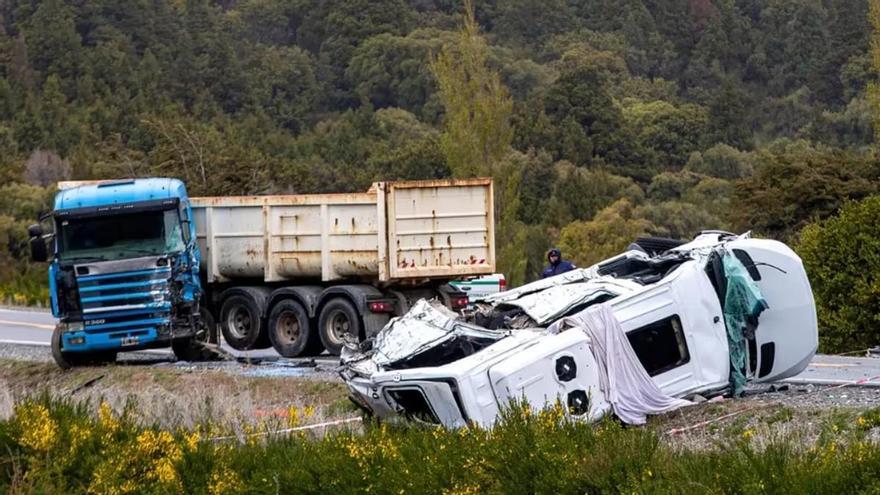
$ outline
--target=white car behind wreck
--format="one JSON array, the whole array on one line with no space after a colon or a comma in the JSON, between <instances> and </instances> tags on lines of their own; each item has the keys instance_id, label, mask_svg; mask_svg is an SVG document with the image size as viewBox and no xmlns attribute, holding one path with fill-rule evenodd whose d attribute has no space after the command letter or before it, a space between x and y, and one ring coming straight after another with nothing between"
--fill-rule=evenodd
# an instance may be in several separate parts
<instances>
[{"instance_id":1,"label":"white car behind wreck","mask_svg":"<svg viewBox=\"0 0 880 495\"><path fill-rule=\"evenodd\" d=\"M457 428L472 423L490 427L512 400L525 400L535 409L560 400L573 417L591 420L613 411L626 422L642 423L645 413L655 413L681 406L689 395L722 393L738 386L734 376L757 382L775 381L801 373L814 355L819 341L813 296L800 258L781 242L720 233L708 233L654 257L635 249L585 269L576 270L490 297L476 312L465 319L423 300L405 315L390 322L371 342L343 351L342 375L350 389L352 399L369 413L381 417L396 415ZM735 297L749 285L753 290L749 315L733 315ZM738 358L743 364L740 375L731 371ZM735 280L737 268L744 280Z\"/></svg>"}]
</instances>

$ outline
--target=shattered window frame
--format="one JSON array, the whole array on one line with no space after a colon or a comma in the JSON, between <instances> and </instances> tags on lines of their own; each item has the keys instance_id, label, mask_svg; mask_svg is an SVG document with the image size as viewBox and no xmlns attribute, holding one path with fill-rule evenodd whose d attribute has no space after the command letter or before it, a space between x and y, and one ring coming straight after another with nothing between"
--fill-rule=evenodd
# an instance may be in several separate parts
<instances>
[{"instance_id":1,"label":"shattered window frame","mask_svg":"<svg viewBox=\"0 0 880 495\"><path fill-rule=\"evenodd\" d=\"M692 360L681 320L678 314L674 314L627 332L628 339L640 362L651 377L662 374L688 364ZM665 360L663 364L656 366L651 366L652 360L658 357L659 342L664 342L663 348L677 352L678 358L674 361ZM656 339L642 340L638 338L650 331L656 335ZM672 342L665 340L672 338Z\"/></svg>"},{"instance_id":2,"label":"shattered window frame","mask_svg":"<svg viewBox=\"0 0 880 495\"><path fill-rule=\"evenodd\" d=\"M399 387L388 387L384 392L388 401L400 408L400 413L410 419L427 424L436 425L442 424L438 414L434 410L425 392L421 387L415 386L401 386ZM402 393L412 393L417 394L423 404L419 404L419 410L408 407L414 405L406 401L402 401L398 395Z\"/></svg>"}]
</instances>

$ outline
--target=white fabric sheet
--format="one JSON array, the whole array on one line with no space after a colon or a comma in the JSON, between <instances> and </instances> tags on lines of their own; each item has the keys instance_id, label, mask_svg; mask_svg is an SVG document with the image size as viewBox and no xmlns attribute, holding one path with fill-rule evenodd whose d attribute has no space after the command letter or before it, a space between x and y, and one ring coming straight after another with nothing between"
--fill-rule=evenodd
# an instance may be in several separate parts
<instances>
[{"instance_id":1,"label":"white fabric sheet","mask_svg":"<svg viewBox=\"0 0 880 495\"><path fill-rule=\"evenodd\" d=\"M636 425L644 424L648 414L659 414L693 404L688 401L671 397L663 393L650 377L637 357L622 327L608 304L598 304L570 317L564 318L548 328L553 334L570 327L585 332L591 339L591 350L599 368L600 387L616 415L626 423Z\"/></svg>"}]
</instances>

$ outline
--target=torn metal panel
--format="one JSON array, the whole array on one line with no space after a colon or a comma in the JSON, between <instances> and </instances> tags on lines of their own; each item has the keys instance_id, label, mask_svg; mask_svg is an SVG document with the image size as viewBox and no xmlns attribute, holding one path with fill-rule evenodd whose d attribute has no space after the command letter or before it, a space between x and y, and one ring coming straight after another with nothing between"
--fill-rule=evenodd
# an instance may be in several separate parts
<instances>
[{"instance_id":1,"label":"torn metal panel","mask_svg":"<svg viewBox=\"0 0 880 495\"><path fill-rule=\"evenodd\" d=\"M513 289L491 295L483 299L486 303L495 304L501 304L518 299L527 295L543 291L550 288L575 283L586 282L604 275L617 276L621 274L614 273L613 267L617 264L629 260L637 260L646 261L652 258L645 253L638 251L628 251L586 268L577 269L554 276L538 280Z\"/></svg>"},{"instance_id":2,"label":"torn metal panel","mask_svg":"<svg viewBox=\"0 0 880 495\"><path fill-rule=\"evenodd\" d=\"M608 277L604 277L584 282L555 285L541 291L528 294L514 300L505 301L505 305L515 306L523 310L539 325L546 325L579 308L583 309L588 305L611 299L625 293L631 292L639 286L625 280L619 280Z\"/></svg>"},{"instance_id":3,"label":"torn metal panel","mask_svg":"<svg viewBox=\"0 0 880 495\"><path fill-rule=\"evenodd\" d=\"M498 304L517 299L525 295L545 290L551 287L585 281L595 277L596 273L595 267L574 270L526 284L520 287L491 295L483 299L486 302L492 304Z\"/></svg>"},{"instance_id":4,"label":"torn metal panel","mask_svg":"<svg viewBox=\"0 0 880 495\"><path fill-rule=\"evenodd\" d=\"M375 338L371 360L379 367L388 367L413 358L431 349L440 347L445 343L453 340L470 341L468 339L494 341L506 336L509 332L489 330L460 321L457 315L444 307L438 302L433 303L422 299L417 302L408 313L401 317L393 319Z\"/></svg>"}]
</instances>

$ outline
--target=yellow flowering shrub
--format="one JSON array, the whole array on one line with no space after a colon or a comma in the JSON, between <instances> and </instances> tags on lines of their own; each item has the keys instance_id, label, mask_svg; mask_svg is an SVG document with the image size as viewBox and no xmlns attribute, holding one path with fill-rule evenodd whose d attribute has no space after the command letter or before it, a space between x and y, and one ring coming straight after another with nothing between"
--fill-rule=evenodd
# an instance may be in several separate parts
<instances>
[{"instance_id":1,"label":"yellow flowering shrub","mask_svg":"<svg viewBox=\"0 0 880 495\"><path fill-rule=\"evenodd\" d=\"M106 462L99 465L89 486L89 492L98 495L120 495L151 488L158 492L175 493L182 491L182 487L176 466L183 459L183 449L171 432L148 429L139 433L133 441L109 447Z\"/></svg>"},{"instance_id":2,"label":"yellow flowering shrub","mask_svg":"<svg viewBox=\"0 0 880 495\"><path fill-rule=\"evenodd\" d=\"M238 473L233 470L224 462L218 462L211 472L208 487L208 493L211 495L229 495L239 493L244 491L244 485Z\"/></svg>"},{"instance_id":3,"label":"yellow flowering shrub","mask_svg":"<svg viewBox=\"0 0 880 495\"><path fill-rule=\"evenodd\" d=\"M15 412L21 433L18 442L25 447L40 452L48 452L55 444L58 437L59 428L55 420L51 417L48 409L44 404L28 401L16 407Z\"/></svg>"},{"instance_id":4,"label":"yellow flowering shrub","mask_svg":"<svg viewBox=\"0 0 880 495\"><path fill-rule=\"evenodd\" d=\"M573 419L562 402L543 409L514 405L492 430L473 425L457 429L411 424L366 423L353 430L327 430L326 434L279 433L292 424L306 425L314 413L306 407L286 412L286 420L241 424L205 422L196 427L171 430L143 427L127 411L117 415L106 402L97 409L47 401L22 401L11 420L0 422L0 466L22 466L14 476L0 468L0 493L60 493L101 495L202 493L211 495L258 494L434 493L448 495L494 493L676 493L689 483L703 487L701 493L850 493L853 486L873 494L880 485L875 474L880 471L880 448L870 431L879 412L835 416L837 423L858 427L827 427L827 436L810 447L795 448L788 438L770 442L760 428L746 429L718 449L690 452L681 448L670 448L652 428L629 428L610 418L593 425ZM242 431L253 433L246 440Z\"/></svg>"}]
</instances>

